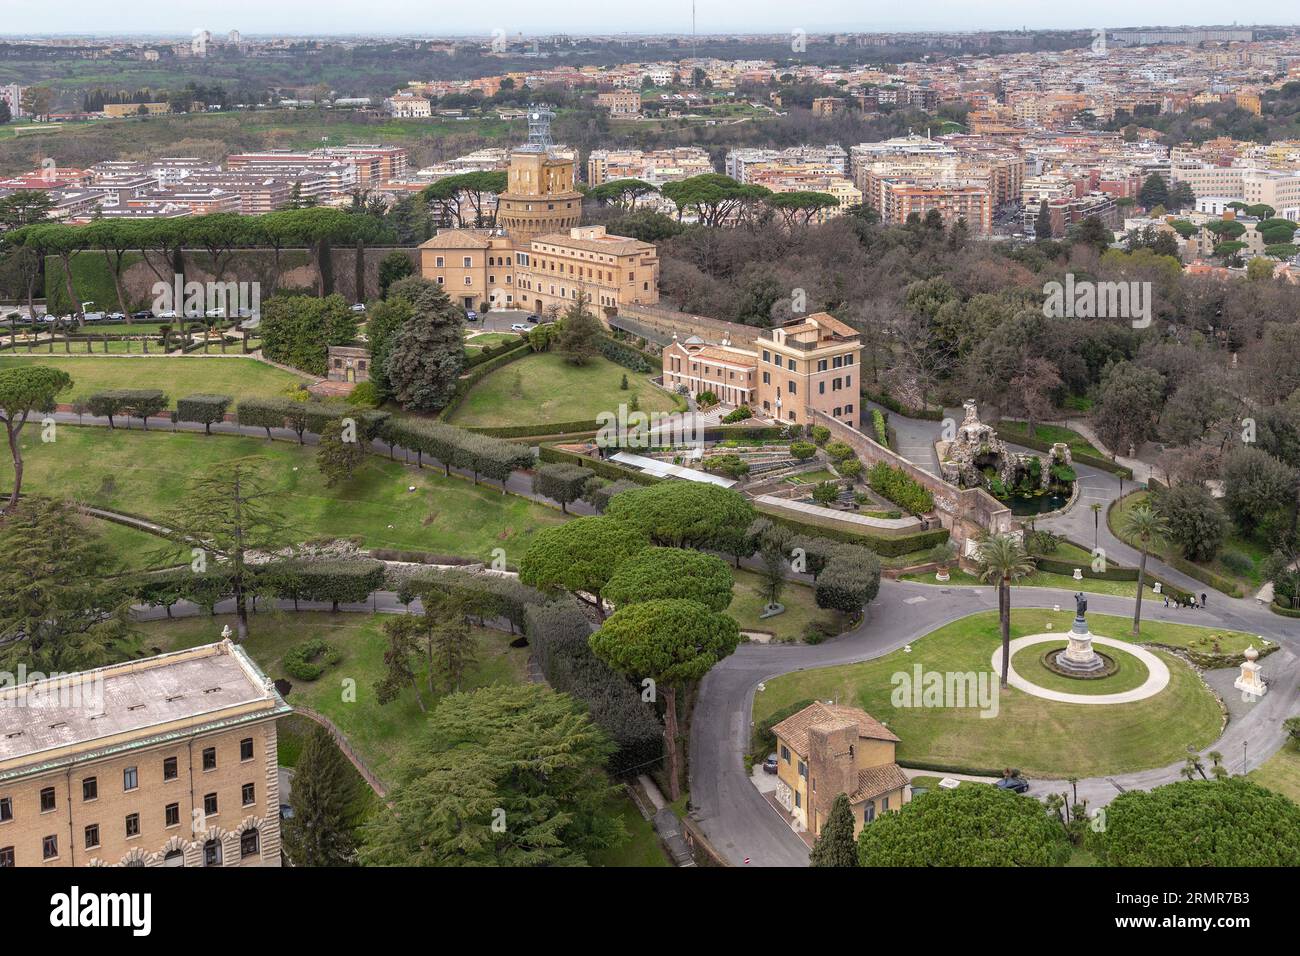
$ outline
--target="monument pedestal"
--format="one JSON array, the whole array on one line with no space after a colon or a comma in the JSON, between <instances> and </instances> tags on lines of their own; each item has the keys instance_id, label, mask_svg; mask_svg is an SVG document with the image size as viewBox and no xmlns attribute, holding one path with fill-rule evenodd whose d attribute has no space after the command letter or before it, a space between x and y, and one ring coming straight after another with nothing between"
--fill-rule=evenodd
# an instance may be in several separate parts
<instances>
[{"instance_id":1,"label":"monument pedestal","mask_svg":"<svg viewBox=\"0 0 1300 956\"><path fill-rule=\"evenodd\" d=\"M1254 647L1248 647L1244 654L1246 660L1242 663L1240 676L1234 681L1234 687L1245 694L1258 698L1267 693L1267 686L1264 682L1262 675L1262 666L1257 663L1258 652Z\"/></svg>"},{"instance_id":2,"label":"monument pedestal","mask_svg":"<svg viewBox=\"0 0 1300 956\"><path fill-rule=\"evenodd\" d=\"M1065 671L1085 675L1094 673L1105 668L1105 662L1093 648L1091 635L1086 620L1082 614L1077 614L1071 630L1067 635L1069 643L1065 649L1058 653L1055 659L1056 664Z\"/></svg>"}]
</instances>

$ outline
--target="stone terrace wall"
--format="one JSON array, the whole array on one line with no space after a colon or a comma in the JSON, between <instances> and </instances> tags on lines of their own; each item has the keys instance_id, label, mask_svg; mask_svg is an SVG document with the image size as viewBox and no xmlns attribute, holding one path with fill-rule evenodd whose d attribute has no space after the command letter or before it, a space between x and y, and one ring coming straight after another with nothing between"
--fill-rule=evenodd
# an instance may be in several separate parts
<instances>
[{"instance_id":1,"label":"stone terrace wall","mask_svg":"<svg viewBox=\"0 0 1300 956\"><path fill-rule=\"evenodd\" d=\"M852 447L867 469L878 462L884 462L903 471L932 493L940 521L960 544L982 532L1004 533L1012 529L1011 511L982 489L959 489L919 467L900 455L882 446L858 430L814 409L814 421L829 428L833 439L842 441Z\"/></svg>"}]
</instances>

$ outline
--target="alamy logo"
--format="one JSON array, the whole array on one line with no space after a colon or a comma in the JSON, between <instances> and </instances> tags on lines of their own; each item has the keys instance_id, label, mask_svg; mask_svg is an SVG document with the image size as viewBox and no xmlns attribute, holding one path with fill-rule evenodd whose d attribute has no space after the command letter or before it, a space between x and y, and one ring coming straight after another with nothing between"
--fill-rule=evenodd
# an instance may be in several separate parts
<instances>
[{"instance_id":1,"label":"alamy logo","mask_svg":"<svg viewBox=\"0 0 1300 956\"><path fill-rule=\"evenodd\" d=\"M992 718L997 716L999 709L999 698L995 675L991 672L951 672L925 671L919 663L913 666L912 672L900 671L893 674L890 682L894 689L891 694L891 705L896 708L962 708L979 709L981 718Z\"/></svg>"},{"instance_id":2,"label":"alamy logo","mask_svg":"<svg viewBox=\"0 0 1300 956\"><path fill-rule=\"evenodd\" d=\"M1076 280L1073 273L1067 273L1064 283L1052 280L1044 284L1043 316L1050 318L1120 318L1130 320L1134 329L1150 327L1152 319L1152 283L1145 281L1098 282L1090 280Z\"/></svg>"},{"instance_id":3,"label":"alamy logo","mask_svg":"<svg viewBox=\"0 0 1300 956\"><path fill-rule=\"evenodd\" d=\"M151 290L154 297L152 308L155 315L173 318L247 318L260 313L260 282L211 282L186 281L177 273L171 283L161 281L154 284Z\"/></svg>"},{"instance_id":4,"label":"alamy logo","mask_svg":"<svg viewBox=\"0 0 1300 956\"><path fill-rule=\"evenodd\" d=\"M58 928L100 927L129 927L136 937L148 936L151 931L151 893L82 893L75 884L68 893L56 893L51 898L50 926Z\"/></svg>"},{"instance_id":5,"label":"alamy logo","mask_svg":"<svg viewBox=\"0 0 1300 956\"><path fill-rule=\"evenodd\" d=\"M599 448L610 449L626 448L681 447L702 451L704 446L704 428L700 416L693 412L682 413L668 412L648 412L630 410L626 404L620 404L617 412L603 411L595 416L598 429L595 442Z\"/></svg>"}]
</instances>

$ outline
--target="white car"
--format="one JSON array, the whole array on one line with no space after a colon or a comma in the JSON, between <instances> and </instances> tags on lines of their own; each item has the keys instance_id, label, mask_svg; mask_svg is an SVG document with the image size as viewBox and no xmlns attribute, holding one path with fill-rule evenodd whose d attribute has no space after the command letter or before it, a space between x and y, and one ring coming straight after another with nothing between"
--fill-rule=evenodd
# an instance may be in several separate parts
<instances>
[{"instance_id":1,"label":"white car","mask_svg":"<svg viewBox=\"0 0 1300 956\"><path fill-rule=\"evenodd\" d=\"M511 331L518 333L528 333L531 331L531 327L527 324L521 323L515 323L511 325Z\"/></svg>"},{"instance_id":2,"label":"white car","mask_svg":"<svg viewBox=\"0 0 1300 956\"><path fill-rule=\"evenodd\" d=\"M366 312L366 305L363 303L356 303L350 307L350 310L355 313L362 313Z\"/></svg>"}]
</instances>

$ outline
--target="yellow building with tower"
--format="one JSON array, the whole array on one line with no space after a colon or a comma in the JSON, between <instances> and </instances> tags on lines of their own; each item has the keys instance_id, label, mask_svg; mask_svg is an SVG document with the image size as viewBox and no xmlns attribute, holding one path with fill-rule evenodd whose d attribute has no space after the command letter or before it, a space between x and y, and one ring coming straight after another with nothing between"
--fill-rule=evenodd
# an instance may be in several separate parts
<instances>
[{"instance_id":1,"label":"yellow building with tower","mask_svg":"<svg viewBox=\"0 0 1300 956\"><path fill-rule=\"evenodd\" d=\"M486 229L444 229L420 246L421 276L442 286L453 301L469 310L522 309L538 313L565 308L584 297L596 311L613 316L620 305L657 303L659 259L654 245L631 238L607 234L603 226L581 226L582 196L575 184L575 160L555 154L549 131L552 112L536 106L529 111L529 142L511 151L506 191L498 196L496 228Z\"/></svg>"}]
</instances>

